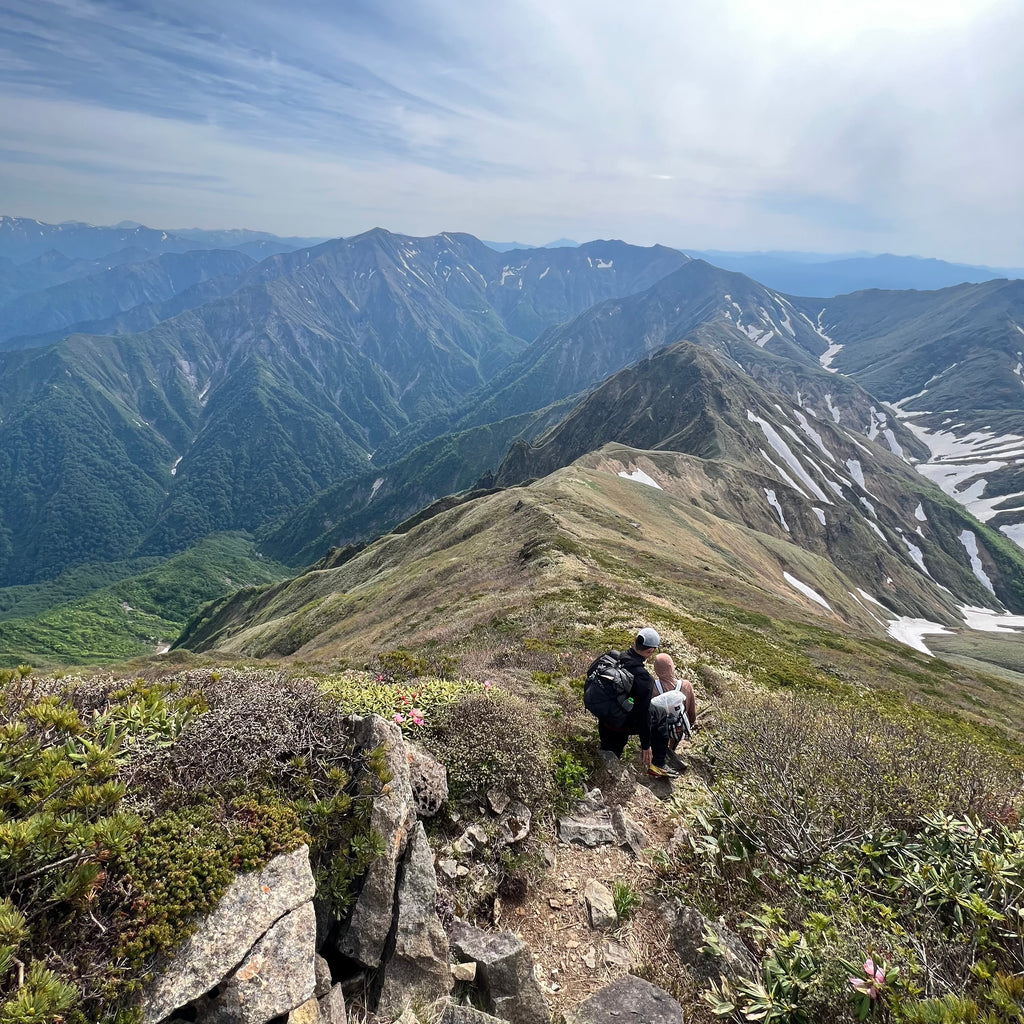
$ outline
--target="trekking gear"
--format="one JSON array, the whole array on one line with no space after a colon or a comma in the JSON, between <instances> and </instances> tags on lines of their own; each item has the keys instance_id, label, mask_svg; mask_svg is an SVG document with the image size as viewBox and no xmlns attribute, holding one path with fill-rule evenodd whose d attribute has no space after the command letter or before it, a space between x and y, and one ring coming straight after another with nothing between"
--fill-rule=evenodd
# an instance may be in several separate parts
<instances>
[{"instance_id":1,"label":"trekking gear","mask_svg":"<svg viewBox=\"0 0 1024 1024\"><path fill-rule=\"evenodd\" d=\"M668 779L678 778L679 772L672 768L666 767L660 767L653 764L648 767L647 773L649 777Z\"/></svg>"},{"instance_id":2,"label":"trekking gear","mask_svg":"<svg viewBox=\"0 0 1024 1024\"><path fill-rule=\"evenodd\" d=\"M587 709L599 719L606 721L618 728L624 727L633 709L633 703L630 694L634 686L634 678L632 672L620 664L624 656L620 651L612 650L601 656L595 663L584 684L584 703Z\"/></svg>"},{"instance_id":3,"label":"trekking gear","mask_svg":"<svg viewBox=\"0 0 1024 1024\"><path fill-rule=\"evenodd\" d=\"M692 727L686 712L686 697L680 690L672 690L653 698L651 704L652 728L657 728L660 733L668 742L670 746L676 746L681 739L689 739L692 733Z\"/></svg>"}]
</instances>

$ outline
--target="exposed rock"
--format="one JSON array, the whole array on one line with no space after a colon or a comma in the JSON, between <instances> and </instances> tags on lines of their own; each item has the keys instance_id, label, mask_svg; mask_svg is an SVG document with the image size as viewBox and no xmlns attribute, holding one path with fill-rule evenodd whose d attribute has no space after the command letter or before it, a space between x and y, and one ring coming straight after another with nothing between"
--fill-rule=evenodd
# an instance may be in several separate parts
<instances>
[{"instance_id":1,"label":"exposed rock","mask_svg":"<svg viewBox=\"0 0 1024 1024\"><path fill-rule=\"evenodd\" d=\"M327 995L319 1000L321 1024L347 1024L347 1014L345 998L341 984L335 984Z\"/></svg>"},{"instance_id":2,"label":"exposed rock","mask_svg":"<svg viewBox=\"0 0 1024 1024\"><path fill-rule=\"evenodd\" d=\"M411 1008L407 1007L394 1021L394 1024L420 1024L419 1018Z\"/></svg>"},{"instance_id":3,"label":"exposed rock","mask_svg":"<svg viewBox=\"0 0 1024 1024\"><path fill-rule=\"evenodd\" d=\"M759 968L750 952L737 935L721 925L710 920L693 907L684 907L674 913L666 912L665 917L673 946L682 961L697 978L708 981L717 981L720 975L731 981L735 981L739 976L758 977ZM721 955L701 951L707 943L704 936L706 929L714 936L716 943L722 951Z\"/></svg>"},{"instance_id":4,"label":"exposed rock","mask_svg":"<svg viewBox=\"0 0 1024 1024\"><path fill-rule=\"evenodd\" d=\"M253 948L242 964L219 986L216 997L204 1004L201 1015L205 1024L263 1024L300 1006L312 997L316 983L314 967L316 932L315 914L311 902L307 902L275 923Z\"/></svg>"},{"instance_id":5,"label":"exposed rock","mask_svg":"<svg viewBox=\"0 0 1024 1024\"><path fill-rule=\"evenodd\" d=\"M321 1018L319 1002L317 998L312 997L290 1012L287 1018L287 1024L321 1024Z\"/></svg>"},{"instance_id":6,"label":"exposed rock","mask_svg":"<svg viewBox=\"0 0 1024 1024\"><path fill-rule=\"evenodd\" d=\"M558 836L564 843L578 842L591 847L614 844L618 841L609 810L586 813L580 813L578 808L577 811L558 820Z\"/></svg>"},{"instance_id":7,"label":"exposed rock","mask_svg":"<svg viewBox=\"0 0 1024 1024\"><path fill-rule=\"evenodd\" d=\"M322 997L329 993L332 985L332 978L329 965L323 957L317 954L314 960L314 971L316 980L314 993L317 998Z\"/></svg>"},{"instance_id":8,"label":"exposed rock","mask_svg":"<svg viewBox=\"0 0 1024 1024\"><path fill-rule=\"evenodd\" d=\"M503 791L496 788L491 788L487 793L487 798L491 811L495 814L500 816L508 806L510 802L510 798L508 794Z\"/></svg>"},{"instance_id":9,"label":"exposed rock","mask_svg":"<svg viewBox=\"0 0 1024 1024\"><path fill-rule=\"evenodd\" d=\"M409 832L415 820L414 801L409 779L409 766L399 726L374 715L364 717L352 716L355 742L360 749L370 750L383 745L386 765L392 779L374 802L370 824L385 840L385 854L374 861L366 873L358 899L347 923L337 939L337 950L369 968L378 968L392 922L397 863L405 850Z\"/></svg>"},{"instance_id":10,"label":"exposed rock","mask_svg":"<svg viewBox=\"0 0 1024 1024\"><path fill-rule=\"evenodd\" d=\"M635 855L639 856L641 851L649 845L649 838L642 828L619 807L614 807L611 813L611 821L620 845L628 846Z\"/></svg>"},{"instance_id":11,"label":"exposed rock","mask_svg":"<svg viewBox=\"0 0 1024 1024\"><path fill-rule=\"evenodd\" d=\"M616 927L618 920L617 914L614 908L614 900L611 891L596 879L590 879L586 885L584 893L591 927L597 929L608 929Z\"/></svg>"},{"instance_id":12,"label":"exposed rock","mask_svg":"<svg viewBox=\"0 0 1024 1024\"><path fill-rule=\"evenodd\" d=\"M454 980L460 982L473 982L476 977L476 963L472 961L465 963L451 964L451 973Z\"/></svg>"},{"instance_id":13,"label":"exposed rock","mask_svg":"<svg viewBox=\"0 0 1024 1024\"><path fill-rule=\"evenodd\" d=\"M457 876L458 864L453 858L440 858L437 863L437 867L448 879L453 879Z\"/></svg>"},{"instance_id":14,"label":"exposed rock","mask_svg":"<svg viewBox=\"0 0 1024 1024\"><path fill-rule=\"evenodd\" d=\"M503 1024L500 1018L494 1017L472 1007L449 1004L445 1009L441 1018L439 1024Z\"/></svg>"},{"instance_id":15,"label":"exposed rock","mask_svg":"<svg viewBox=\"0 0 1024 1024\"><path fill-rule=\"evenodd\" d=\"M617 942L609 941L604 953L604 960L606 965L615 970L629 970L633 965L631 956L627 948L623 945Z\"/></svg>"},{"instance_id":16,"label":"exposed rock","mask_svg":"<svg viewBox=\"0 0 1024 1024\"><path fill-rule=\"evenodd\" d=\"M294 852L276 857L262 870L237 877L214 910L207 915L144 995L143 1011L145 1024L154 1024L211 989L241 962L274 923L311 900L315 887L308 856L308 848L304 846ZM311 972L315 937L309 955ZM288 1011L297 1003L283 1008Z\"/></svg>"},{"instance_id":17,"label":"exposed rock","mask_svg":"<svg viewBox=\"0 0 1024 1024\"><path fill-rule=\"evenodd\" d=\"M577 1010L574 1024L623 1024L628 1021L643 1024L684 1024L684 1013L682 1007L665 991L641 979L628 975L618 979L589 997Z\"/></svg>"},{"instance_id":18,"label":"exposed rock","mask_svg":"<svg viewBox=\"0 0 1024 1024\"><path fill-rule=\"evenodd\" d=\"M532 819L530 809L520 801L512 801L503 815L500 824L500 829L502 836L506 842L519 842L528 835Z\"/></svg>"},{"instance_id":19,"label":"exposed rock","mask_svg":"<svg viewBox=\"0 0 1024 1024\"><path fill-rule=\"evenodd\" d=\"M532 957L528 948L518 937L509 933L487 932L461 921L456 921L452 933L452 948L461 959L477 961L477 989L488 1011L494 1015L515 1024L548 1024L550 1013L547 1001L534 974Z\"/></svg>"},{"instance_id":20,"label":"exposed rock","mask_svg":"<svg viewBox=\"0 0 1024 1024\"><path fill-rule=\"evenodd\" d=\"M406 747L409 766L410 785L417 813L422 818L431 817L437 814L447 801L449 794L446 768L427 751L415 744L407 743Z\"/></svg>"},{"instance_id":21,"label":"exposed rock","mask_svg":"<svg viewBox=\"0 0 1024 1024\"><path fill-rule=\"evenodd\" d=\"M411 1003L424 1005L435 1001L449 992L452 980L449 969L449 950L447 938L436 912L437 885L430 845L421 822L416 822L411 833L400 876L400 883L396 894L397 920L393 949L384 968L384 980L378 1008L384 1013L393 1013Z\"/></svg>"}]
</instances>

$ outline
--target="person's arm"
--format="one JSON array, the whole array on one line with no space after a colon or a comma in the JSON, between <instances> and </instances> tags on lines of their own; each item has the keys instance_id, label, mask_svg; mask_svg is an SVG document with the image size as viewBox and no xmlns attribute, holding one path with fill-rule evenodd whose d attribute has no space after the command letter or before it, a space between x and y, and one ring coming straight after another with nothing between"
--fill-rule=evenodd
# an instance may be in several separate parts
<instances>
[{"instance_id":1,"label":"person's arm","mask_svg":"<svg viewBox=\"0 0 1024 1024\"><path fill-rule=\"evenodd\" d=\"M652 758L650 724L650 704L653 692L654 682L653 678L645 668L639 666L634 673L634 712L636 716L639 738L642 751L642 759L645 766L649 766Z\"/></svg>"},{"instance_id":2,"label":"person's arm","mask_svg":"<svg viewBox=\"0 0 1024 1024\"><path fill-rule=\"evenodd\" d=\"M693 686L688 680L681 680L681 689L685 696L685 707L686 715L692 729L696 727L696 713L695 694Z\"/></svg>"}]
</instances>

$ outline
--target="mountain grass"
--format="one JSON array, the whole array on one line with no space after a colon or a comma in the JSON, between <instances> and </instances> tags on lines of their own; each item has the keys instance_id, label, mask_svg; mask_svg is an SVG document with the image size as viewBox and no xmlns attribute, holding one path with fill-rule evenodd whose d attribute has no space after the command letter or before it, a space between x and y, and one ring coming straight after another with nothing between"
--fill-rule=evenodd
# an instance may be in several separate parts
<instances>
[{"instance_id":1,"label":"mountain grass","mask_svg":"<svg viewBox=\"0 0 1024 1024\"><path fill-rule=\"evenodd\" d=\"M75 599L60 601L58 596L63 590L63 581L0 591L0 604L9 614L0 620L0 668L26 663L41 667L111 663L157 651L171 644L189 618L203 603L241 586L266 583L284 576L285 569L258 556L250 539L242 535L227 534L210 537L193 548L170 559L149 559L122 564L111 574L136 568L136 574L110 582L105 571L86 568L71 574L71 590L80 592Z\"/></svg>"},{"instance_id":2,"label":"mountain grass","mask_svg":"<svg viewBox=\"0 0 1024 1024\"><path fill-rule=\"evenodd\" d=\"M715 516L662 491L623 480L607 470L640 453L610 448L602 453L604 472L595 472L581 462L529 486L509 489L446 510L399 535L389 535L335 564L329 561L294 580L251 589L203 608L187 628L179 646L228 658L266 658L311 665L339 663L362 667L385 650L402 649L455 659L458 672L478 676L510 664L568 679L604 649L626 646L638 625L652 623L679 664L715 664L769 687L831 695L898 712L963 716L981 730L995 729L1019 740L1024 716L1024 688L978 648L971 663L925 655L887 638L878 624L850 594L851 582L823 557ZM781 563L819 589L835 611L826 614L783 581Z\"/></svg>"}]
</instances>

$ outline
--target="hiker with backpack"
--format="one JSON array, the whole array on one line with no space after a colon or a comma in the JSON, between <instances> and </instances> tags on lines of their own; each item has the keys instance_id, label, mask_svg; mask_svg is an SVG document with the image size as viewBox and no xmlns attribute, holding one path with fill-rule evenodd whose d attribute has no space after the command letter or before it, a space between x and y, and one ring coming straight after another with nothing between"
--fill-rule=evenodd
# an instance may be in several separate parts
<instances>
[{"instance_id":1,"label":"hiker with backpack","mask_svg":"<svg viewBox=\"0 0 1024 1024\"><path fill-rule=\"evenodd\" d=\"M655 690L655 680L644 663L653 656L660 645L660 637L652 627L645 627L639 631L632 645L625 652L609 651L602 655L589 666L584 687L584 704L598 719L598 728L602 754L606 752L616 759L620 759L630 735L637 735L640 741L642 761L651 777L674 778L678 773L664 765L669 742L658 733L652 734L650 716L651 700Z\"/></svg>"},{"instance_id":2,"label":"hiker with backpack","mask_svg":"<svg viewBox=\"0 0 1024 1024\"><path fill-rule=\"evenodd\" d=\"M656 655L653 660L653 664L655 679L655 688L654 699L674 691L682 693L685 701L685 713L689 727L688 732L696 728L696 716L695 695L693 685L687 680L677 677L676 670L673 660L669 654L663 652Z\"/></svg>"}]
</instances>

